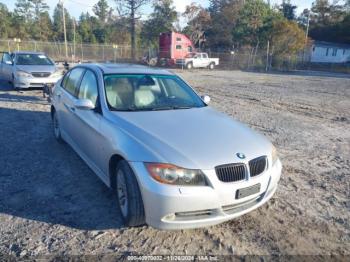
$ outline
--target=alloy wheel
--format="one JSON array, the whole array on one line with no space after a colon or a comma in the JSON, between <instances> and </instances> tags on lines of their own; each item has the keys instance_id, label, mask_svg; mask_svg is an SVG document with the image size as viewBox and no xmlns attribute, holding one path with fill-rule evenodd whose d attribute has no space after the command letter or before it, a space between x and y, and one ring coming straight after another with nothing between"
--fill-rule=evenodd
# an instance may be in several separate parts
<instances>
[{"instance_id":1,"label":"alloy wheel","mask_svg":"<svg viewBox=\"0 0 350 262\"><path fill-rule=\"evenodd\" d=\"M126 183L124 173L122 170L119 170L117 174L117 196L120 208L121 211L124 218L126 218L128 215L128 195Z\"/></svg>"}]
</instances>

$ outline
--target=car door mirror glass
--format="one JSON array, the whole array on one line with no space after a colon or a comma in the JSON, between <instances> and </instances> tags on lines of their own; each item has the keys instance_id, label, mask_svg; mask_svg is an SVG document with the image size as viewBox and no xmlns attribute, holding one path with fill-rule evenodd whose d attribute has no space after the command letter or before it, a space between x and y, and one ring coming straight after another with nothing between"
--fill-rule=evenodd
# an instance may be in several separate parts
<instances>
[{"instance_id":1,"label":"car door mirror glass","mask_svg":"<svg viewBox=\"0 0 350 262\"><path fill-rule=\"evenodd\" d=\"M205 104L209 104L211 100L210 96L206 95L200 97L202 98L202 99Z\"/></svg>"},{"instance_id":2,"label":"car door mirror glass","mask_svg":"<svg viewBox=\"0 0 350 262\"><path fill-rule=\"evenodd\" d=\"M84 110L91 110L95 109L95 106L91 100L87 99L77 99L75 102L75 106L77 109Z\"/></svg>"}]
</instances>

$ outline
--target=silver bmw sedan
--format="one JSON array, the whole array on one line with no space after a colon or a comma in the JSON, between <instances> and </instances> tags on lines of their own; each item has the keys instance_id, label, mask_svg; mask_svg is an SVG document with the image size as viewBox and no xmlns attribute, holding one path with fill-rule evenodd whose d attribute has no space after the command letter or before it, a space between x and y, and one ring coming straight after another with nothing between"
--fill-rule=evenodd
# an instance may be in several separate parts
<instances>
[{"instance_id":1,"label":"silver bmw sedan","mask_svg":"<svg viewBox=\"0 0 350 262\"><path fill-rule=\"evenodd\" d=\"M106 185L115 191L117 205L127 226L135 226L146 224L161 229L178 229L202 227L217 224L234 218L256 209L270 199L276 190L282 167L275 148L266 138L244 125L208 106L210 100L208 96L199 97L187 83L175 74L164 70L129 64L84 64L71 69L54 87L51 110L54 134L57 140L67 142Z\"/></svg>"}]
</instances>

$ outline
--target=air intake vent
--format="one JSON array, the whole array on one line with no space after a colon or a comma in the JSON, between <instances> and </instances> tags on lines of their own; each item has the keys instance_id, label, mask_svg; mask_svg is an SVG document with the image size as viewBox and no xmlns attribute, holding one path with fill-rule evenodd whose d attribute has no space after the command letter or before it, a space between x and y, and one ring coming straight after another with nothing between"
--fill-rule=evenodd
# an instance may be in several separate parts
<instances>
[{"instance_id":1,"label":"air intake vent","mask_svg":"<svg viewBox=\"0 0 350 262\"><path fill-rule=\"evenodd\" d=\"M238 181L243 180L246 178L246 169L244 164L242 163L239 163L235 164L230 164L226 165L218 166L215 168L218 179L223 182L234 182Z\"/></svg>"},{"instance_id":2,"label":"air intake vent","mask_svg":"<svg viewBox=\"0 0 350 262\"><path fill-rule=\"evenodd\" d=\"M266 170L267 166L267 157L265 156L261 156L263 157L256 158L250 161L249 160L250 176L252 177L257 176L261 174Z\"/></svg>"}]
</instances>

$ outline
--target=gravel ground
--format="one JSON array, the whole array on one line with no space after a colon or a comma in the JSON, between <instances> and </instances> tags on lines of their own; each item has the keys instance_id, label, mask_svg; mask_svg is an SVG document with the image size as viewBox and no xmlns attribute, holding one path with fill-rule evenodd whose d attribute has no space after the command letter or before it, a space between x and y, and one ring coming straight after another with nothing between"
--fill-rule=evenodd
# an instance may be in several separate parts
<instances>
[{"instance_id":1,"label":"gravel ground","mask_svg":"<svg viewBox=\"0 0 350 262\"><path fill-rule=\"evenodd\" d=\"M149 227L125 228L121 222L121 217L116 208L114 196L73 151L69 146L58 144L52 135L49 106L38 90L18 92L11 90L5 82L0 85L0 253L18 257L55 255L164 254L235 254L242 255L251 254L266 255L270 254L307 255L350 255L350 78L262 74L239 72L201 70L189 72L178 72L201 94L209 94L212 99L212 106L247 124L266 135L278 148L284 167L280 185L274 197L259 209L232 221L216 226L202 229L175 231L159 231Z\"/></svg>"}]
</instances>

